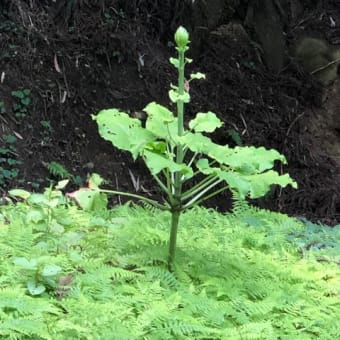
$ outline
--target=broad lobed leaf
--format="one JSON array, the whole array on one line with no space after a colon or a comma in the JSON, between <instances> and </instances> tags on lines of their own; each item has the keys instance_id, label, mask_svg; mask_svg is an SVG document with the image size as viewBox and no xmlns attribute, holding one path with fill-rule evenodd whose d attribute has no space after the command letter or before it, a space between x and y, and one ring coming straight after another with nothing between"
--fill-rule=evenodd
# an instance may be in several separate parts
<instances>
[{"instance_id":1,"label":"broad lobed leaf","mask_svg":"<svg viewBox=\"0 0 340 340\"><path fill-rule=\"evenodd\" d=\"M144 148L146 144L156 139L156 136L141 126L140 120L129 117L129 115L116 109L101 110L97 115L92 116L98 125L100 134L104 139L109 141L118 148L123 150L130 151L134 159L136 159L138 155Z\"/></svg>"},{"instance_id":2,"label":"broad lobed leaf","mask_svg":"<svg viewBox=\"0 0 340 340\"><path fill-rule=\"evenodd\" d=\"M222 121L218 118L217 117L215 113L208 111L210 112L204 113L199 112L194 119L189 122L189 128L197 132L214 132L216 128L218 128L222 126Z\"/></svg>"},{"instance_id":3,"label":"broad lobed leaf","mask_svg":"<svg viewBox=\"0 0 340 340\"><path fill-rule=\"evenodd\" d=\"M156 136L161 139L165 139L169 143L174 143L177 139L178 119L174 116L172 112L165 107L159 104L152 102L145 107L144 110L147 113L148 117L146 121L146 129L152 133Z\"/></svg>"},{"instance_id":4,"label":"broad lobed leaf","mask_svg":"<svg viewBox=\"0 0 340 340\"><path fill-rule=\"evenodd\" d=\"M167 159L165 155L163 155L147 150L144 151L145 160L146 164L150 170L153 175L157 174L163 170L163 169L167 169L171 172L180 172L188 178L192 177L193 172L191 168L185 164L180 164L176 163L173 159L168 158Z\"/></svg>"}]
</instances>

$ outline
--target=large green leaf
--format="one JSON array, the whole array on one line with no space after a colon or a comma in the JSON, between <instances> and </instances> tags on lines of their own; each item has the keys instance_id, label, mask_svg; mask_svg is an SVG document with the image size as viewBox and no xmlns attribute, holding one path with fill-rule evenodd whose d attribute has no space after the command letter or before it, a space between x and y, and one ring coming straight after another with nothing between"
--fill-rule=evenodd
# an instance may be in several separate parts
<instances>
[{"instance_id":1,"label":"large green leaf","mask_svg":"<svg viewBox=\"0 0 340 340\"><path fill-rule=\"evenodd\" d=\"M239 147L231 148L227 145L220 145L212 142L208 137L204 136L200 133L195 133L187 132L184 136L180 137L180 142L189 148L192 152L205 154L219 163L232 168L241 174L248 175L262 172L272 168L276 160L286 163L285 157L275 150L268 150L263 147L255 148L257 147Z\"/></svg>"},{"instance_id":2,"label":"large green leaf","mask_svg":"<svg viewBox=\"0 0 340 340\"><path fill-rule=\"evenodd\" d=\"M150 102L144 109L144 110L148 115L150 117L155 117L160 122L168 123L173 122L175 118L173 114L170 110L163 106L154 102Z\"/></svg>"},{"instance_id":3,"label":"large green leaf","mask_svg":"<svg viewBox=\"0 0 340 340\"><path fill-rule=\"evenodd\" d=\"M224 180L229 186L229 188L237 191L239 195L240 199L245 199L251 189L251 185L249 181L242 176L241 176L237 173L229 171L221 171L217 174L219 178Z\"/></svg>"},{"instance_id":4,"label":"large green leaf","mask_svg":"<svg viewBox=\"0 0 340 340\"><path fill-rule=\"evenodd\" d=\"M272 170L270 170L264 173L252 175L245 178L251 183L250 196L252 198L258 198L263 196L269 191L271 186L275 184L280 185L281 187L285 187L290 184L293 188L297 188L297 185L288 174L280 175L276 172Z\"/></svg>"},{"instance_id":5,"label":"large green leaf","mask_svg":"<svg viewBox=\"0 0 340 340\"><path fill-rule=\"evenodd\" d=\"M210 167L208 159L201 159L195 164L202 174L209 175L213 174L217 177L224 180L229 185L230 189L237 190L242 200L248 195L252 198L258 198L264 196L269 191L271 186L276 184L285 187L290 184L293 188L297 187L296 183L292 180L288 174L280 175L276 172L272 170L259 174L245 175L239 172L224 170L217 167Z\"/></svg>"},{"instance_id":6,"label":"large green leaf","mask_svg":"<svg viewBox=\"0 0 340 340\"><path fill-rule=\"evenodd\" d=\"M189 123L189 128L197 132L212 132L216 130L214 129L221 127L223 123L222 122L216 115L215 113L208 111L210 112L204 113L197 113L196 117L192 120Z\"/></svg>"},{"instance_id":7,"label":"large green leaf","mask_svg":"<svg viewBox=\"0 0 340 340\"><path fill-rule=\"evenodd\" d=\"M156 136L141 126L140 120L129 117L129 115L116 109L101 110L97 115L92 117L98 124L100 136L109 141L115 146L120 149L128 151L132 153L134 159L136 159L139 153L144 149L145 145L151 141L155 140Z\"/></svg>"},{"instance_id":8,"label":"large green leaf","mask_svg":"<svg viewBox=\"0 0 340 340\"><path fill-rule=\"evenodd\" d=\"M192 152L197 153L208 154L209 150L210 150L214 148L218 145L214 143L208 137L204 136L200 133L198 133L186 132L184 136L179 137L179 140L181 144L189 148Z\"/></svg>"},{"instance_id":9,"label":"large green leaf","mask_svg":"<svg viewBox=\"0 0 340 340\"><path fill-rule=\"evenodd\" d=\"M254 168L254 173L260 173L273 167L275 160L278 160L286 164L286 158L277 151L272 149L268 150L263 147L238 147L233 148L233 153L226 158L223 163L228 165L236 169L248 168L246 169L250 170L249 165Z\"/></svg>"},{"instance_id":10,"label":"large green leaf","mask_svg":"<svg viewBox=\"0 0 340 340\"><path fill-rule=\"evenodd\" d=\"M147 166L150 170L152 174L157 174L164 169L169 169L170 172L180 172L184 174L187 179L191 177L192 177L193 172L191 168L184 164L179 164L177 163L173 160L165 157L164 155L160 154L147 150L144 151L145 161Z\"/></svg>"},{"instance_id":11,"label":"large green leaf","mask_svg":"<svg viewBox=\"0 0 340 340\"><path fill-rule=\"evenodd\" d=\"M238 174L234 172L230 171L223 170L217 167L210 167L208 159L200 159L196 164L197 168L204 174L209 175L213 174L217 177L225 181L231 189L237 190L240 196L240 198L244 199L250 190L250 185L249 181Z\"/></svg>"},{"instance_id":12,"label":"large green leaf","mask_svg":"<svg viewBox=\"0 0 340 340\"><path fill-rule=\"evenodd\" d=\"M146 129L158 137L166 140L169 142L175 142L177 137L178 125L178 121L177 119L170 110L163 106L154 102L148 104L144 109L148 116L146 123Z\"/></svg>"},{"instance_id":13,"label":"large green leaf","mask_svg":"<svg viewBox=\"0 0 340 340\"><path fill-rule=\"evenodd\" d=\"M13 196L23 198L21 199L26 199L30 197L31 193L25 190L21 189L13 189L9 191L9 194Z\"/></svg>"},{"instance_id":14,"label":"large green leaf","mask_svg":"<svg viewBox=\"0 0 340 340\"><path fill-rule=\"evenodd\" d=\"M68 194L68 196L76 200L76 201L82 209L89 211L95 211L102 210L106 209L107 205L107 199L106 195L105 195L98 190L93 190L89 188L80 188L80 189L74 192Z\"/></svg>"}]
</instances>

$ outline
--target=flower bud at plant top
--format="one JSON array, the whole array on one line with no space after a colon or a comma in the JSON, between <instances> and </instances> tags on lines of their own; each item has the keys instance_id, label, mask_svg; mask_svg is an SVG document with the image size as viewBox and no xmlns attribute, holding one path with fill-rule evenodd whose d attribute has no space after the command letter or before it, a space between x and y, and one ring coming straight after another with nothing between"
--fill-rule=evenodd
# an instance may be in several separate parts
<instances>
[{"instance_id":1,"label":"flower bud at plant top","mask_svg":"<svg viewBox=\"0 0 340 340\"><path fill-rule=\"evenodd\" d=\"M189 34L187 30L184 27L180 26L177 30L175 34L175 41L178 47L178 48L182 49L182 48L186 47L186 46L189 42Z\"/></svg>"}]
</instances>

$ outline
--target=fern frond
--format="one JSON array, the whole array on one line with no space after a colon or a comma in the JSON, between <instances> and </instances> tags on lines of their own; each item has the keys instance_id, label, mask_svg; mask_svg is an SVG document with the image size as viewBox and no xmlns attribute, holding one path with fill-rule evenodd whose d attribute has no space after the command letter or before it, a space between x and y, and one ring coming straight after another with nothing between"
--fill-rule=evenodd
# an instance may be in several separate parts
<instances>
[{"instance_id":1,"label":"fern frond","mask_svg":"<svg viewBox=\"0 0 340 340\"><path fill-rule=\"evenodd\" d=\"M64 166L58 162L52 161L47 164L47 168L52 175L59 178L63 179L67 179L71 177L73 177L72 176Z\"/></svg>"},{"instance_id":2,"label":"fern frond","mask_svg":"<svg viewBox=\"0 0 340 340\"><path fill-rule=\"evenodd\" d=\"M167 270L160 267L142 267L138 270L142 270L145 271L145 277L151 281L155 280L159 280L162 286L172 289L177 289L175 288L179 287L179 283L176 278L175 275Z\"/></svg>"},{"instance_id":3,"label":"fern frond","mask_svg":"<svg viewBox=\"0 0 340 340\"><path fill-rule=\"evenodd\" d=\"M149 203L145 201L141 201L144 208L153 214L154 214L159 210L156 207Z\"/></svg>"},{"instance_id":4,"label":"fern frond","mask_svg":"<svg viewBox=\"0 0 340 340\"><path fill-rule=\"evenodd\" d=\"M25 295L24 296L25 290L17 287L0 289L0 335L6 338L21 339L23 335L30 338L48 339L52 339L49 333L44 319L48 315L57 315L61 314L57 308L47 300L38 300Z\"/></svg>"},{"instance_id":5,"label":"fern frond","mask_svg":"<svg viewBox=\"0 0 340 340\"><path fill-rule=\"evenodd\" d=\"M31 315L38 315L43 313L47 313L58 314L59 310L49 302L44 300L38 300L31 297L25 295L25 290L22 288L15 288L10 287L6 288L0 289L0 309L5 309L14 312L15 315L20 315L24 316Z\"/></svg>"},{"instance_id":6,"label":"fern frond","mask_svg":"<svg viewBox=\"0 0 340 340\"><path fill-rule=\"evenodd\" d=\"M38 320L23 318L18 318L2 321L0 321L0 334L3 338L10 339L22 339L24 335L26 339L31 339L36 338L40 339L53 340L49 333L47 328L43 320Z\"/></svg>"}]
</instances>

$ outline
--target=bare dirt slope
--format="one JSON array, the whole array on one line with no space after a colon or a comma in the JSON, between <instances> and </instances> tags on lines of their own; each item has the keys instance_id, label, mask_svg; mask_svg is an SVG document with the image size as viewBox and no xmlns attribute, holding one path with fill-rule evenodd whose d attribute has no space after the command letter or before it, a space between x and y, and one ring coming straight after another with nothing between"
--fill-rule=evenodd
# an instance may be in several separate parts
<instances>
[{"instance_id":1,"label":"bare dirt slope","mask_svg":"<svg viewBox=\"0 0 340 340\"><path fill-rule=\"evenodd\" d=\"M187 113L188 119L197 111L214 111L226 123L213 138L220 143L254 145L274 148L286 155L289 163L282 171L288 172L299 182L299 190L273 190L271 194L256 203L261 206L334 224L340 219L339 152L339 83L330 86L325 93L321 85L300 70L290 59L279 74L270 73L264 64L260 48L242 22L242 7L230 17L222 18L212 27L196 30L189 18L186 2L156 1L132 2L116 1L73 1L64 6L46 1L5 1L0 6L0 72L1 76L0 95L0 134L2 146L8 146L7 136L15 136L14 149L4 157L22 162L15 165L19 172L2 181L1 191L4 196L9 187L24 187L35 190L44 187L52 177L47 168L48 162L57 161L71 173L85 179L88 173L97 172L110 181L108 185L121 190L139 191L151 196L160 195L140 162L133 163L130 156L117 150L100 138L90 115L103 108L116 107L138 116L148 102L157 101L171 108L167 95L169 84L175 81L176 75L167 60L175 52L171 42L173 33L179 24L185 24L197 40L192 42L191 56L195 59L191 68L206 73L208 79L192 87L192 103ZM326 24L330 17L340 24L340 9L328 2L324 2L322 7L303 14L299 25L289 29L287 44L295 38L295 33L302 24L305 31L321 28L333 34L324 38L334 38L334 28ZM230 208L230 197L226 194L208 204L223 210ZM30 104L22 105L13 92L29 89ZM114 198L112 203L119 203L121 198ZM6 169L12 169L6 162Z\"/></svg>"}]
</instances>

